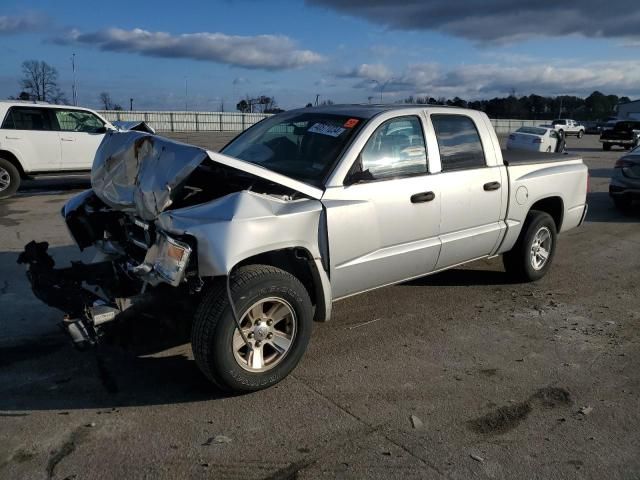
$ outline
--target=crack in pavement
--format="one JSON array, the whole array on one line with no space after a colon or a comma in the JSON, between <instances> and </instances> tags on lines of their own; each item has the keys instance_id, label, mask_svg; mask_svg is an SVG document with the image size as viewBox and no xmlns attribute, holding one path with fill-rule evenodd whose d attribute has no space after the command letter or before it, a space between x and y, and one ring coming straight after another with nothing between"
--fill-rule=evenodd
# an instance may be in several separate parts
<instances>
[{"instance_id":1,"label":"crack in pavement","mask_svg":"<svg viewBox=\"0 0 640 480\"><path fill-rule=\"evenodd\" d=\"M371 425L361 418L311 386L296 376L290 375L292 377L307 389L331 404L363 425L367 427L367 431L359 435L369 435L373 433L378 433L389 442L402 450L412 457L416 459L424 465L432 469L439 474L446 478L451 478L451 477L427 460L416 454L401 444L390 438L381 430L384 424L381 424L375 427ZM323 455L321 453L316 456L314 461L298 469L298 471L318 461ZM294 477L283 477L283 480L287 480ZM347 439L344 443L348 443L352 439ZM329 449L326 450L328 454Z\"/></svg>"},{"instance_id":2,"label":"crack in pavement","mask_svg":"<svg viewBox=\"0 0 640 480\"><path fill-rule=\"evenodd\" d=\"M52 453L47 464L46 471L48 480L52 480L55 474L55 470L59 463L75 451L76 447L85 440L88 435L88 431L87 427L79 427L72 431L68 440L64 442L60 448Z\"/></svg>"}]
</instances>

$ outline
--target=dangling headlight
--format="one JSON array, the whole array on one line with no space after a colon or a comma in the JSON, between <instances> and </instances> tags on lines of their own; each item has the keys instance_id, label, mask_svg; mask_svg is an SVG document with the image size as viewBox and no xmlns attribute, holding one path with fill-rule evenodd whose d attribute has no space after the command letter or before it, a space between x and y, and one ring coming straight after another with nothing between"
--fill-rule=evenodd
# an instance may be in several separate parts
<instances>
[{"instance_id":1,"label":"dangling headlight","mask_svg":"<svg viewBox=\"0 0 640 480\"><path fill-rule=\"evenodd\" d=\"M178 286L184 278L184 274L192 251L192 248L187 244L172 238L162 232L158 232L157 253L153 266L153 270L166 281L174 286Z\"/></svg>"}]
</instances>

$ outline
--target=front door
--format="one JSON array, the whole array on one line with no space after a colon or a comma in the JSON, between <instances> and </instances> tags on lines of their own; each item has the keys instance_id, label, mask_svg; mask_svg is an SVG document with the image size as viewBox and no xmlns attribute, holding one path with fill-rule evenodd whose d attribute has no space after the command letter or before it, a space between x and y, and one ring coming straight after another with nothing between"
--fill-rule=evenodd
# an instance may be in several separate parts
<instances>
[{"instance_id":1,"label":"front door","mask_svg":"<svg viewBox=\"0 0 640 480\"><path fill-rule=\"evenodd\" d=\"M403 116L386 121L373 133L357 160L343 186L328 188L322 200L326 208L331 280L334 299L425 274L433 270L440 250L439 227L441 202L437 176L428 174L427 154L421 120L416 116Z\"/></svg>"},{"instance_id":2,"label":"front door","mask_svg":"<svg viewBox=\"0 0 640 480\"><path fill-rule=\"evenodd\" d=\"M59 126L59 137L61 152L61 169L68 170L91 170L96 151L104 136L104 124L98 117L87 111L68 109L55 109L55 119Z\"/></svg>"}]
</instances>

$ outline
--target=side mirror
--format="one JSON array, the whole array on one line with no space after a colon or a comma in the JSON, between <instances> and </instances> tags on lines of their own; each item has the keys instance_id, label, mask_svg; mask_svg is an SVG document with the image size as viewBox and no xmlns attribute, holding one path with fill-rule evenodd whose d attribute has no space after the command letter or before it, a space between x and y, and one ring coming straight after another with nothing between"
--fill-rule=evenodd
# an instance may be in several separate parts
<instances>
[{"instance_id":1,"label":"side mirror","mask_svg":"<svg viewBox=\"0 0 640 480\"><path fill-rule=\"evenodd\" d=\"M347 186L359 183L359 182L376 180L375 178L368 169L363 171L361 170L354 171L349 173L345 179L344 185Z\"/></svg>"},{"instance_id":2,"label":"side mirror","mask_svg":"<svg viewBox=\"0 0 640 480\"><path fill-rule=\"evenodd\" d=\"M94 132L96 134L104 134L108 131L107 130L106 126L102 126L95 129Z\"/></svg>"}]
</instances>

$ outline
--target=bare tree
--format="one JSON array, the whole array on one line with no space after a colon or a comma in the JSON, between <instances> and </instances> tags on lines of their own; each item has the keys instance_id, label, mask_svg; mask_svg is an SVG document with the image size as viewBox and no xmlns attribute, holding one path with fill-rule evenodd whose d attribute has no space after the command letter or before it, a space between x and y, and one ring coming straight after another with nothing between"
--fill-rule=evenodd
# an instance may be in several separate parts
<instances>
[{"instance_id":1,"label":"bare tree","mask_svg":"<svg viewBox=\"0 0 640 480\"><path fill-rule=\"evenodd\" d=\"M30 95L33 99L40 101L48 101L56 103L68 103L64 94L60 89L57 83L58 77L58 73L56 68L51 66L43 61L30 60L23 62L22 67L23 78L19 82L24 91Z\"/></svg>"},{"instance_id":2,"label":"bare tree","mask_svg":"<svg viewBox=\"0 0 640 480\"><path fill-rule=\"evenodd\" d=\"M107 92L101 92L99 95L99 100L102 105L103 105L105 111L106 110L112 110L112 108L113 104L109 93Z\"/></svg>"},{"instance_id":3,"label":"bare tree","mask_svg":"<svg viewBox=\"0 0 640 480\"><path fill-rule=\"evenodd\" d=\"M118 104L112 101L110 94L107 92L101 92L99 95L99 100L102 105L103 105L105 111L106 110L112 110L116 111L123 110L121 106L121 105Z\"/></svg>"}]
</instances>

